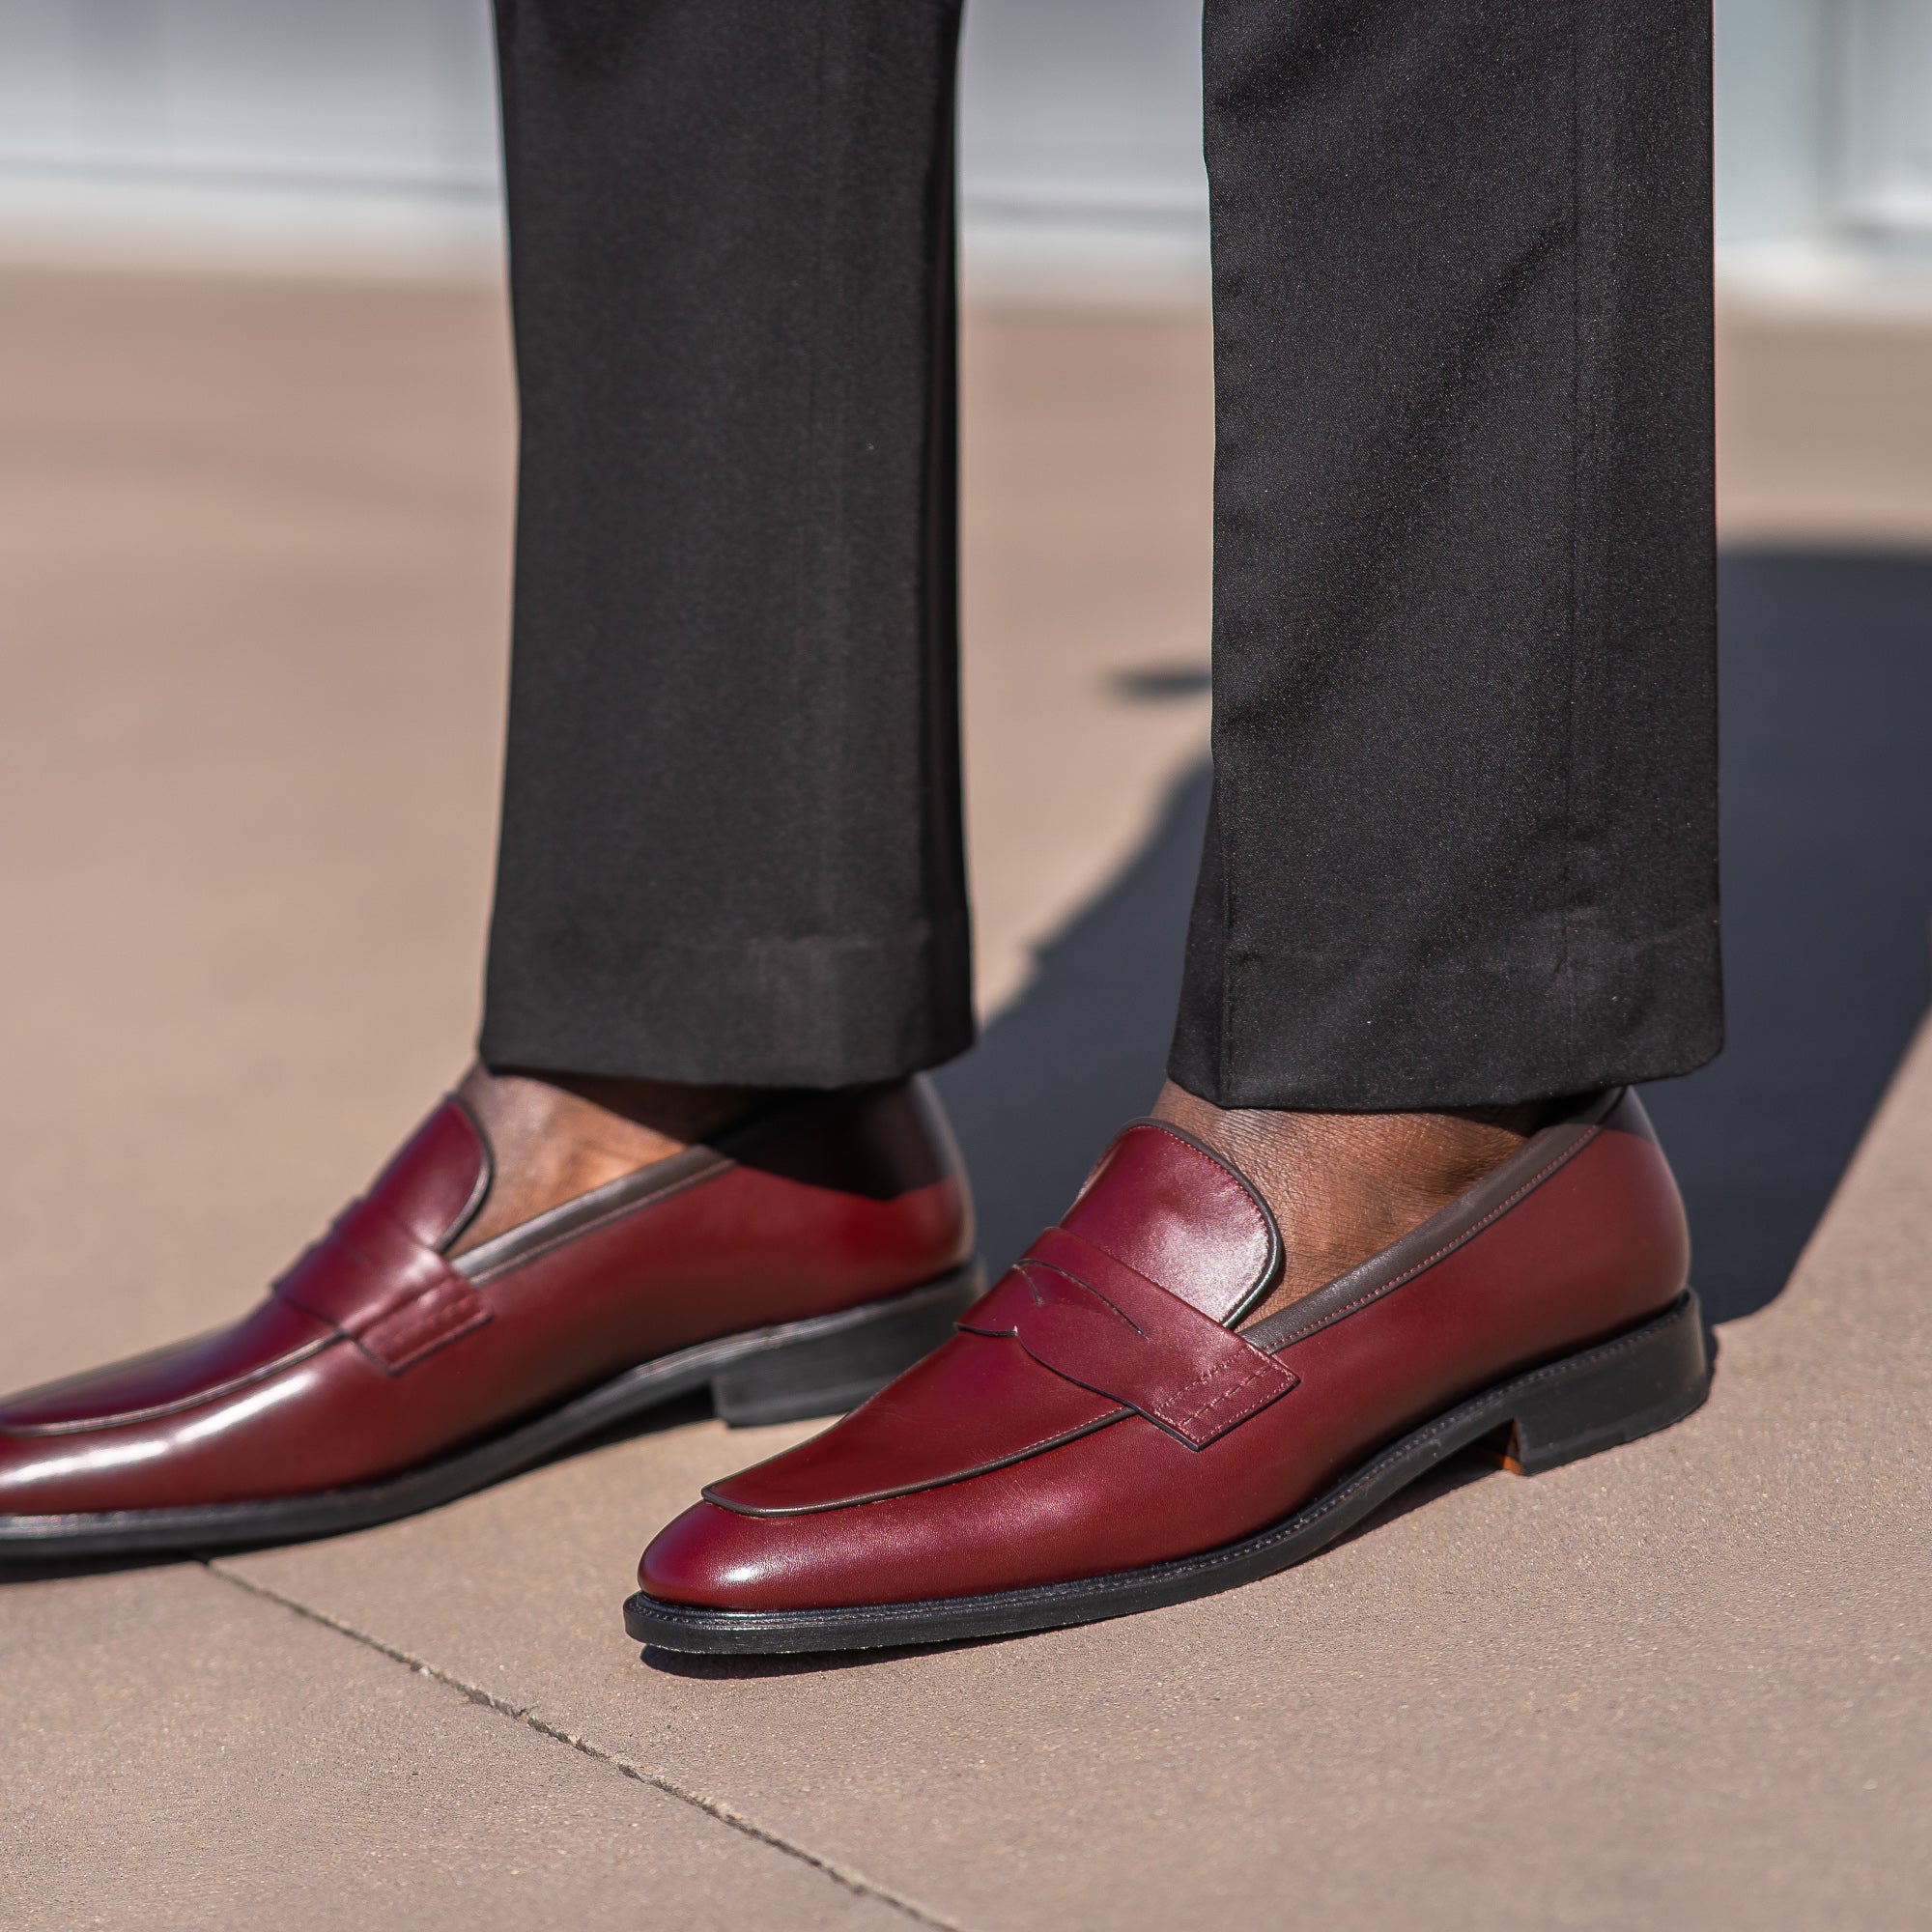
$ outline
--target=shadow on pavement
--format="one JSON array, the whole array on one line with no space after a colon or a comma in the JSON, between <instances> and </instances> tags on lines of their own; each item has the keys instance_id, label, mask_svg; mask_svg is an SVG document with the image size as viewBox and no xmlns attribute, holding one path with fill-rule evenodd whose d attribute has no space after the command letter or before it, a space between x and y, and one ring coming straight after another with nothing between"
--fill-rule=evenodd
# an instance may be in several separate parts
<instances>
[{"instance_id":1,"label":"shadow on pavement","mask_svg":"<svg viewBox=\"0 0 1932 1932\"><path fill-rule=\"evenodd\" d=\"M1711 1068L1645 1094L1685 1186L1696 1245L1696 1280L1712 1319L1732 1320L1771 1301L1788 1277L1926 1007L1932 886L1932 561L1880 555L1764 552L1731 554L1722 564L1723 846L1730 1048ZM1112 1132L1151 1104L1160 1084L1208 792L1205 767L1179 784L1149 843L1111 887L1042 951L1034 981L970 1054L938 1076L976 1177L987 1260L1002 1265L1061 1212Z\"/></svg>"},{"instance_id":2,"label":"shadow on pavement","mask_svg":"<svg viewBox=\"0 0 1932 1932\"><path fill-rule=\"evenodd\" d=\"M1918 1026L1932 992L1932 559L1841 553L1753 551L1728 554L1720 567L1722 840L1728 1046L1719 1061L1693 1076L1648 1089L1645 1099L1676 1164L1690 1211L1697 1288L1713 1320L1733 1320L1769 1302L1783 1287Z\"/></svg>"}]
</instances>

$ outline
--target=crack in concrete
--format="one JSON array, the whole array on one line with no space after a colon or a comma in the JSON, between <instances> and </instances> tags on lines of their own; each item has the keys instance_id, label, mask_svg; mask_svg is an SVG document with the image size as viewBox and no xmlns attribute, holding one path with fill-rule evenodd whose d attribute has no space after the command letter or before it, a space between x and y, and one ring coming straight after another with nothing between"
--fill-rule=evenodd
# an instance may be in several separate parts
<instances>
[{"instance_id":1,"label":"crack in concrete","mask_svg":"<svg viewBox=\"0 0 1932 1932\"><path fill-rule=\"evenodd\" d=\"M966 1932L966 1927L751 1819L723 1803L536 1716L533 1707L520 1707L422 1659L338 1619L222 1567L217 1560L204 1558L205 1569L234 1586L361 1644L384 1657L454 1690L472 1703L491 1710L665 1795L689 1805L756 1842L806 1864L855 1895L879 1901L935 1932Z\"/></svg>"}]
</instances>

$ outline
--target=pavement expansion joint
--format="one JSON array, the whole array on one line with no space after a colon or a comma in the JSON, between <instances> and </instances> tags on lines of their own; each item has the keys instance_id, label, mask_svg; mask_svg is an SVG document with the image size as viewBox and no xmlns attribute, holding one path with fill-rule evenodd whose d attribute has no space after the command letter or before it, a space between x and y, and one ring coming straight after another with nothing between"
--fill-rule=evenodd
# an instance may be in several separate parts
<instances>
[{"instance_id":1,"label":"pavement expansion joint","mask_svg":"<svg viewBox=\"0 0 1932 1932\"><path fill-rule=\"evenodd\" d=\"M348 1638L455 1691L472 1703L488 1709L666 1796L685 1804L745 1836L802 1862L848 1891L891 1907L914 1922L945 1932L967 1932L967 1928L857 1871L751 1819L732 1807L535 1715L533 1707L517 1705L433 1663L337 1618L226 1569L218 1560L204 1558L206 1570L241 1590Z\"/></svg>"}]
</instances>

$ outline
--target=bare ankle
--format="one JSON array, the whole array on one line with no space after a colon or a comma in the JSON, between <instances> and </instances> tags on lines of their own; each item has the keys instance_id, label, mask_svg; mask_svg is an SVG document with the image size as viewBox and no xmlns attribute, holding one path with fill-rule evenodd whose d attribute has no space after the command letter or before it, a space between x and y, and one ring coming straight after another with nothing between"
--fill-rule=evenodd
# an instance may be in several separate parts
<instances>
[{"instance_id":1,"label":"bare ankle","mask_svg":"<svg viewBox=\"0 0 1932 1932\"><path fill-rule=\"evenodd\" d=\"M452 1250L460 1254L554 1207L680 1151L741 1120L767 1098L769 1090L491 1069L478 1062L469 1068L456 1091L482 1127L492 1151L494 1178L483 1207Z\"/></svg>"},{"instance_id":2,"label":"bare ankle","mask_svg":"<svg viewBox=\"0 0 1932 1932\"><path fill-rule=\"evenodd\" d=\"M1200 1140L1248 1176L1281 1226L1285 1253L1282 1276L1253 1319L1312 1293L1413 1229L1506 1160L1542 1122L1545 1102L1492 1108L1397 1113L1326 1113L1217 1107L1168 1082L1153 1112Z\"/></svg>"}]
</instances>

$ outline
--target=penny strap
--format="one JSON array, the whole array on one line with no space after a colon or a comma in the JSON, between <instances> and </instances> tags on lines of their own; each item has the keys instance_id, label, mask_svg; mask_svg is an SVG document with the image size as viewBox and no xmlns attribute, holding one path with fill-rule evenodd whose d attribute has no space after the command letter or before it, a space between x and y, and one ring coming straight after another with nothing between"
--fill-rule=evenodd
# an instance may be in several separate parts
<instances>
[{"instance_id":1,"label":"penny strap","mask_svg":"<svg viewBox=\"0 0 1932 1932\"><path fill-rule=\"evenodd\" d=\"M1008 1274L957 1322L962 1331L987 1336L1012 1336L1033 1359L1064 1378L1122 1403L1198 1451L1293 1389L1299 1379L1276 1359L1123 1263L1062 1227L1042 1233Z\"/></svg>"},{"instance_id":2,"label":"penny strap","mask_svg":"<svg viewBox=\"0 0 1932 1932\"><path fill-rule=\"evenodd\" d=\"M389 1374L401 1374L442 1347L491 1320L491 1312L471 1285L378 1201L364 1197L349 1205L325 1236L305 1252L273 1288L280 1298L334 1326Z\"/></svg>"}]
</instances>

